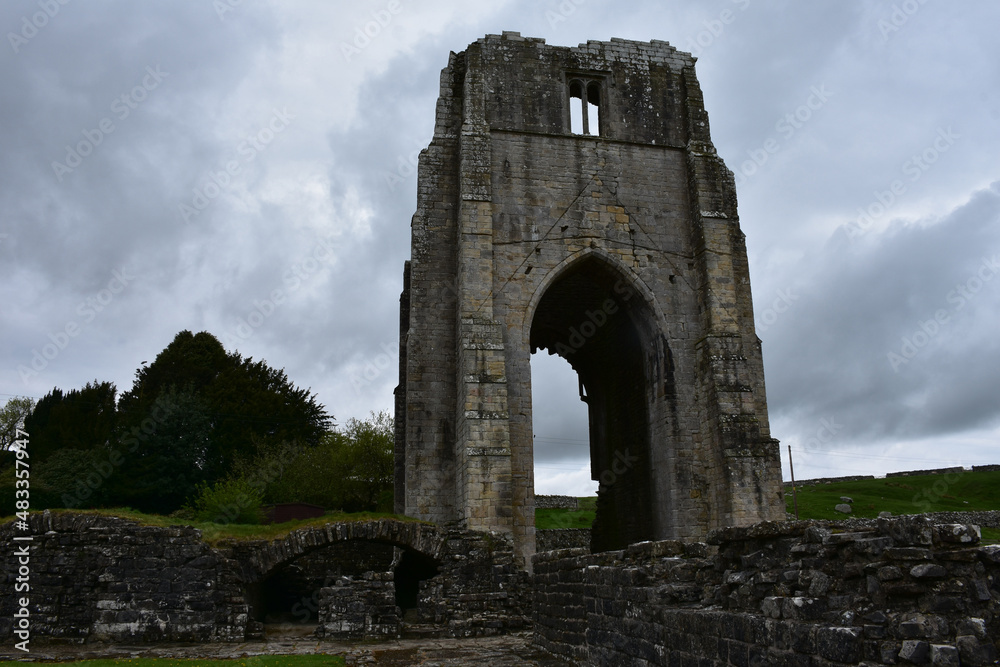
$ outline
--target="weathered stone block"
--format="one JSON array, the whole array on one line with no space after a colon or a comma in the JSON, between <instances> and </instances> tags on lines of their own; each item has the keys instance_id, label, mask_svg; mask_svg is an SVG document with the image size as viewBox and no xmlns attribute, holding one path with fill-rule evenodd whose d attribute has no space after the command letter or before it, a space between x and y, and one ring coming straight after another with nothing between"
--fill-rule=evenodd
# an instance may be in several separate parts
<instances>
[{"instance_id":1,"label":"weathered stone block","mask_svg":"<svg viewBox=\"0 0 1000 667\"><path fill-rule=\"evenodd\" d=\"M930 646L927 641L915 640L904 640L898 655L899 658L914 664L925 664L929 662L930 658Z\"/></svg>"}]
</instances>

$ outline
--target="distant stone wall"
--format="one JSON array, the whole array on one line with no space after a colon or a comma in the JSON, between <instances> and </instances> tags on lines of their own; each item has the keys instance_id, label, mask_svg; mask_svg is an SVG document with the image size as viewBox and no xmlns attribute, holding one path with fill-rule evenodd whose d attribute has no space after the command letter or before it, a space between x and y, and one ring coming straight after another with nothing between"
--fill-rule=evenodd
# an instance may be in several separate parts
<instances>
[{"instance_id":1,"label":"distant stone wall","mask_svg":"<svg viewBox=\"0 0 1000 667\"><path fill-rule=\"evenodd\" d=\"M803 480L795 480L795 486L797 487L844 482L849 482L875 479L875 475L857 475L853 476L848 476L828 478L819 478ZM785 486L791 486L791 482L785 482Z\"/></svg>"},{"instance_id":2,"label":"distant stone wall","mask_svg":"<svg viewBox=\"0 0 1000 667\"><path fill-rule=\"evenodd\" d=\"M771 523L714 531L706 544L668 541L636 544L622 551L588 554L581 550L542 553L535 555L535 639L541 647L582 664L619 665L779 666L828 667L835 665L882 664L990 665L997 658L1000 633L1000 546L980 546L978 532L972 525L935 524L922 516L853 522L845 532L844 523L808 521Z\"/></svg>"},{"instance_id":3,"label":"distant stone wall","mask_svg":"<svg viewBox=\"0 0 1000 667\"><path fill-rule=\"evenodd\" d=\"M960 474L966 471L962 466L955 467L923 470L907 471L894 472L886 473L886 478L914 476L920 476L944 474Z\"/></svg>"},{"instance_id":4,"label":"distant stone wall","mask_svg":"<svg viewBox=\"0 0 1000 667\"><path fill-rule=\"evenodd\" d=\"M591 529L536 529L536 547L538 552L575 548L585 548L589 553L591 544Z\"/></svg>"},{"instance_id":5,"label":"distant stone wall","mask_svg":"<svg viewBox=\"0 0 1000 667\"><path fill-rule=\"evenodd\" d=\"M1000 511L970 511L966 512L936 512L923 515L935 523L964 523L977 525L981 527L994 528L1000 528Z\"/></svg>"},{"instance_id":6,"label":"distant stone wall","mask_svg":"<svg viewBox=\"0 0 1000 667\"><path fill-rule=\"evenodd\" d=\"M855 475L848 476L825 478L818 478L802 480L795 480L795 486L806 486L877 479L874 475ZM969 471L958 465L957 467L908 471L886 473L885 478L961 473ZM971 471L976 472L996 471L1000 469L1000 465L992 464L988 465L971 466ZM785 485L790 486L792 481L785 481Z\"/></svg>"},{"instance_id":7,"label":"distant stone wall","mask_svg":"<svg viewBox=\"0 0 1000 667\"><path fill-rule=\"evenodd\" d=\"M535 495L535 509L568 509L575 510L579 509L579 501L577 497L554 495Z\"/></svg>"}]
</instances>

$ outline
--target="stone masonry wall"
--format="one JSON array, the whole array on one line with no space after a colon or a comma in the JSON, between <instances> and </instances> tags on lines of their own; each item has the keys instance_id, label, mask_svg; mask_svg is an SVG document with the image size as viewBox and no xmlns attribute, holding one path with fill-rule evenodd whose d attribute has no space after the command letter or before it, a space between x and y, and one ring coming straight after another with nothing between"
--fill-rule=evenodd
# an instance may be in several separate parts
<instances>
[{"instance_id":1,"label":"stone masonry wall","mask_svg":"<svg viewBox=\"0 0 1000 667\"><path fill-rule=\"evenodd\" d=\"M521 630L530 627L531 603L531 576L517 566L510 535L454 530L449 533L440 561L440 575L421 582L418 605L419 622L442 626L446 635L454 637L492 635Z\"/></svg>"},{"instance_id":2,"label":"stone masonry wall","mask_svg":"<svg viewBox=\"0 0 1000 667\"><path fill-rule=\"evenodd\" d=\"M709 544L667 541L638 544L621 551L590 555L576 549L535 555L535 641L545 649L587 665L697 665L701 667L732 665L826 667L864 664L991 665L997 659L1000 634L1000 546L980 546L978 527L958 524L935 524L921 516L851 522L849 531L832 522L765 523L746 528L723 529L710 534Z\"/></svg>"},{"instance_id":3,"label":"stone masonry wall","mask_svg":"<svg viewBox=\"0 0 1000 667\"><path fill-rule=\"evenodd\" d=\"M235 565L202 541L200 531L180 526L167 528L140 526L133 521L86 514L54 514L47 512L30 515L30 590L24 595L30 599L31 637L81 641L185 641L198 642L243 640L248 617ZM12 638L16 594L4 594L0 600L0 637ZM18 569L14 557L4 559L0 576L5 591L13 591ZM0 525L0 543L13 544L13 523Z\"/></svg>"},{"instance_id":4,"label":"stone masonry wall","mask_svg":"<svg viewBox=\"0 0 1000 667\"><path fill-rule=\"evenodd\" d=\"M693 57L663 42L595 41L563 48L512 32L486 36L451 56L441 76L434 139L420 157L416 209L411 224L411 256L401 297L400 385L397 389L397 492L406 515L440 523L459 521L465 528L510 533L521 568L529 568L535 545L530 354L539 348L565 356L579 373L592 414L592 477L600 482L596 536L609 547L649 538L703 539L710 529L785 516L777 443L769 431L760 345L755 333L745 240L739 225L734 178L715 152ZM574 133L570 112L580 83L597 93L600 121L589 134Z\"/></svg>"},{"instance_id":5,"label":"stone masonry wall","mask_svg":"<svg viewBox=\"0 0 1000 667\"><path fill-rule=\"evenodd\" d=\"M317 636L339 639L365 639L398 637L400 633L400 610L396 605L393 572L368 572L359 577L340 577L333 586L320 589L319 606L319 627L316 632Z\"/></svg>"},{"instance_id":6,"label":"stone masonry wall","mask_svg":"<svg viewBox=\"0 0 1000 667\"><path fill-rule=\"evenodd\" d=\"M551 495L535 495L535 505L536 509L570 509L575 510L579 508L579 499L571 496Z\"/></svg>"},{"instance_id":7,"label":"stone masonry wall","mask_svg":"<svg viewBox=\"0 0 1000 667\"><path fill-rule=\"evenodd\" d=\"M490 635L524 628L529 624L530 576L516 567L510 537L390 519L332 523L295 530L281 539L231 541L215 549L203 541L199 530L185 526L141 526L131 520L94 514L45 512L29 516L31 542L13 542L14 522L0 526L0 541L9 545L29 544L30 591L14 594L20 563L12 548L0 565L0 585L12 593L0 597L0 640L13 639L18 597L29 597L31 641L108 641L136 643L242 641L261 632L263 626L252 619L247 599L254 587L274 576L312 581L303 590L326 581L328 574L354 572L318 589L321 633L329 636L377 638L399 634L400 623L391 568L399 561L384 558L395 547L409 550L437 566L419 585L418 614L422 623L437 625L441 635L460 636ZM358 566L346 564L352 544L358 560L365 560L379 571L358 573Z\"/></svg>"},{"instance_id":8,"label":"stone masonry wall","mask_svg":"<svg viewBox=\"0 0 1000 667\"><path fill-rule=\"evenodd\" d=\"M540 552L573 548L584 548L589 552L591 548L591 529L544 529L536 531L537 551Z\"/></svg>"}]
</instances>

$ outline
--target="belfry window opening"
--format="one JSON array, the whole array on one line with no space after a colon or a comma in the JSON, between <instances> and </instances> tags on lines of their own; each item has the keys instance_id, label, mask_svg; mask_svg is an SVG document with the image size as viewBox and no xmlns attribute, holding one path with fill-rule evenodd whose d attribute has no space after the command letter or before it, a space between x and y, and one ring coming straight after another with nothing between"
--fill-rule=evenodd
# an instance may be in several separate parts
<instances>
[{"instance_id":1,"label":"belfry window opening","mask_svg":"<svg viewBox=\"0 0 1000 667\"><path fill-rule=\"evenodd\" d=\"M600 136L600 84L596 81L586 81L579 79L574 79L569 82L570 129L573 134L596 136Z\"/></svg>"}]
</instances>

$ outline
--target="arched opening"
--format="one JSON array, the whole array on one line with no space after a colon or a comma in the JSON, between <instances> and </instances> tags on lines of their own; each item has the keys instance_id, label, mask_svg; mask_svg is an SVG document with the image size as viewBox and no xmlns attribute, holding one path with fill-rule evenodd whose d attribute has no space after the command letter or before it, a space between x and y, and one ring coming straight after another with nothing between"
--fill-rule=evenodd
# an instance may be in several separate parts
<instances>
[{"instance_id":1,"label":"arched opening","mask_svg":"<svg viewBox=\"0 0 1000 667\"><path fill-rule=\"evenodd\" d=\"M392 545L359 540L331 544L306 553L276 568L257 583L250 586L246 592L252 618L273 628L280 626L308 626L314 627L317 623L321 588L332 585L341 576L359 576L368 571L386 572L392 569L394 552Z\"/></svg>"},{"instance_id":2,"label":"arched opening","mask_svg":"<svg viewBox=\"0 0 1000 667\"><path fill-rule=\"evenodd\" d=\"M419 601L420 583L435 576L439 573L439 564L433 558L412 550L404 549L401 557L394 570L395 600L402 613L404 622L415 622Z\"/></svg>"},{"instance_id":3,"label":"arched opening","mask_svg":"<svg viewBox=\"0 0 1000 667\"><path fill-rule=\"evenodd\" d=\"M597 485L590 475L589 425L588 408L581 395L579 376L566 360L558 355L541 350L531 355L531 384L534 482L533 487L536 495L597 496Z\"/></svg>"},{"instance_id":4,"label":"arched opening","mask_svg":"<svg viewBox=\"0 0 1000 667\"><path fill-rule=\"evenodd\" d=\"M652 538L654 531L650 461L649 404L651 395L647 379L647 352L654 349L655 325L651 310L639 293L615 270L604 261L591 256L566 269L548 288L537 304L530 330L530 351L545 349L566 359L579 376L580 395L587 404L591 477L598 482L597 516L592 531L592 550L599 551L620 548L628 544Z\"/></svg>"}]
</instances>

